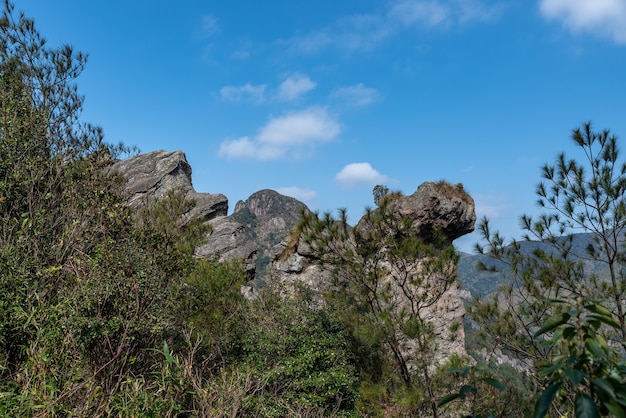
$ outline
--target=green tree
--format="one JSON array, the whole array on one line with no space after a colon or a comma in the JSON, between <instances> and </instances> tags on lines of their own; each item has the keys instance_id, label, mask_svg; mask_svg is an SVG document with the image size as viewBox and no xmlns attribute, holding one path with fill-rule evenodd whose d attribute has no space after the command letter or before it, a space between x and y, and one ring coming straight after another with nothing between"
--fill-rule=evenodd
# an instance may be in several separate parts
<instances>
[{"instance_id":1,"label":"green tree","mask_svg":"<svg viewBox=\"0 0 626 418\"><path fill-rule=\"evenodd\" d=\"M321 218L316 214L304 214L298 228L305 242L332 276L327 292L327 300L332 309L351 331L356 345L371 369L363 372L371 376L381 376L381 362L367 361L373 348L384 349L389 353L396 368L393 374L401 378L401 387L424 393L425 404L433 417L438 414L432 373L434 369L437 350L435 335L442 330L435 330L429 316L432 308L455 282L457 255L453 247L443 239L434 238L432 242L425 242L411 226L411 221L397 214L391 203L401 195L397 192L391 193L382 186L373 189L377 207L368 210L359 225L353 228L348 225L346 211L341 209L338 220L327 213Z\"/></svg>"},{"instance_id":2,"label":"green tree","mask_svg":"<svg viewBox=\"0 0 626 418\"><path fill-rule=\"evenodd\" d=\"M242 406L246 416L306 416L305 411L312 416L347 416L354 408L357 396L358 380L354 359L351 354L345 329L341 322L326 310L317 306L304 290L284 299L268 286L264 288L259 297L249 305L243 323L244 331L240 341L241 354L238 358L237 368L252 368L254 378L260 390L244 402Z\"/></svg>"},{"instance_id":3,"label":"green tree","mask_svg":"<svg viewBox=\"0 0 626 418\"><path fill-rule=\"evenodd\" d=\"M619 326L592 327L595 336L604 338L613 347L622 347L620 356L624 355L623 345L626 334L625 300L624 295L626 289L624 233L626 226L626 207L624 196L626 189L626 165L620 162L617 138L608 131L594 132L589 122L572 131L571 139L584 155L583 163L569 158L563 153L559 154L554 165L545 165L542 170L543 181L537 185L538 204L546 211L536 218L521 216L521 225L525 233L525 240L506 243L502 235L490 231L488 220L484 219L479 226L486 245L477 245L478 251L506 262L509 270L506 276L508 282L488 300L475 301L470 309L472 317L481 324L485 341L516 357L525 363L537 388L543 387L546 379L538 370L541 366L562 358L561 344L553 338L548 345L543 332L537 333L552 318L579 318L570 312L573 306L586 306L594 300L594 306L613 315ZM570 391L564 397L571 400L570 407L574 408L576 387L560 385L559 390ZM585 233L592 238L586 247L576 246L576 233ZM556 339L568 337L571 330ZM581 352L572 352L575 359ZM588 352L591 358L598 353ZM568 303L554 303L564 299ZM605 268L591 268L600 265Z\"/></svg>"},{"instance_id":4,"label":"green tree","mask_svg":"<svg viewBox=\"0 0 626 418\"><path fill-rule=\"evenodd\" d=\"M575 417L597 417L609 415L619 417L626 417L626 362L620 356L620 350L609 345L600 331L601 327L607 327L614 331L620 331L620 326L612 313L593 301L586 301L583 305L571 306L570 301L558 300L553 302L566 305L569 309L548 319L542 328L535 333L534 337L552 334L544 343L555 347L556 355L547 363L538 363L539 374L546 380L545 389L536 404L534 417L543 418L555 401L560 401L554 408L559 409L564 405L566 411L570 409L573 402Z\"/></svg>"},{"instance_id":5,"label":"green tree","mask_svg":"<svg viewBox=\"0 0 626 418\"><path fill-rule=\"evenodd\" d=\"M36 29L33 21L15 12L13 5L5 0L0 22L0 386L0 416L65 415L95 416L104 412L123 393L124 383L131 375L144 377L144 382L154 382L151 372L162 359L149 348L162 346L163 340L179 338L181 332L171 298L188 269L190 255L185 259L180 251L161 252L163 242L172 242L174 238L156 234L149 228L138 228L122 194L123 178L106 170L126 148L105 143L101 130L80 120L83 97L78 94L75 82L86 62L86 56L67 46L51 49Z\"/></svg>"}]
</instances>

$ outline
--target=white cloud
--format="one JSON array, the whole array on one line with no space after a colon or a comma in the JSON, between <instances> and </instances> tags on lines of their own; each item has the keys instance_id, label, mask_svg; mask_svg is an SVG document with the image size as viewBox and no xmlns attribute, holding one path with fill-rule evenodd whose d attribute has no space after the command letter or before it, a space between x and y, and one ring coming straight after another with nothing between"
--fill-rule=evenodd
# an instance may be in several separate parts
<instances>
[{"instance_id":1,"label":"white cloud","mask_svg":"<svg viewBox=\"0 0 626 418\"><path fill-rule=\"evenodd\" d=\"M439 1L405 0L394 5L388 14L392 20L398 21L405 25L421 24L429 26L435 26L444 24L448 24L452 16L452 10L449 4Z\"/></svg>"},{"instance_id":2,"label":"white cloud","mask_svg":"<svg viewBox=\"0 0 626 418\"><path fill-rule=\"evenodd\" d=\"M287 78L280 84L276 93L271 99L282 102L293 101L316 87L316 83L311 80L307 75L296 74ZM246 102L261 103L266 101L266 94L267 88L266 84L254 85L247 83L243 85L233 86L225 86L220 89L220 95L223 100L234 102Z\"/></svg>"},{"instance_id":3,"label":"white cloud","mask_svg":"<svg viewBox=\"0 0 626 418\"><path fill-rule=\"evenodd\" d=\"M305 110L292 113L273 119L261 129L257 138L260 143L273 144L284 146L304 145L329 141L335 138L340 132L340 127L338 123L328 115L325 109L321 108L310 108Z\"/></svg>"},{"instance_id":4,"label":"white cloud","mask_svg":"<svg viewBox=\"0 0 626 418\"><path fill-rule=\"evenodd\" d=\"M285 187L277 189L277 193L278 192L284 195L292 197L306 203L310 202L317 197L317 192L311 189L298 187L296 186L292 186L290 187Z\"/></svg>"},{"instance_id":5,"label":"white cloud","mask_svg":"<svg viewBox=\"0 0 626 418\"><path fill-rule=\"evenodd\" d=\"M296 74L290 77L289 77L280 84L277 98L281 101L292 101L316 87L316 83L311 80L307 75Z\"/></svg>"},{"instance_id":6,"label":"white cloud","mask_svg":"<svg viewBox=\"0 0 626 418\"><path fill-rule=\"evenodd\" d=\"M237 86L225 86L220 89L220 94L223 100L234 102L250 101L256 103L264 102L264 97L266 85L257 85L257 86L247 83L245 85Z\"/></svg>"},{"instance_id":7,"label":"white cloud","mask_svg":"<svg viewBox=\"0 0 626 418\"><path fill-rule=\"evenodd\" d=\"M343 87L336 89L330 96L336 100L339 100L352 107L359 107L371 104L379 100L379 94L375 89L366 87L361 83L351 86Z\"/></svg>"},{"instance_id":8,"label":"white cloud","mask_svg":"<svg viewBox=\"0 0 626 418\"><path fill-rule=\"evenodd\" d=\"M251 159L264 161L280 159L289 156L299 157L303 152L310 151L321 143L330 141L336 138L341 130L339 123L332 118L323 108L310 108L304 110L287 114L271 120L259 130L259 134L252 138L248 137L232 140L226 140L221 143L218 155L222 157L237 159Z\"/></svg>"},{"instance_id":9,"label":"white cloud","mask_svg":"<svg viewBox=\"0 0 626 418\"><path fill-rule=\"evenodd\" d=\"M483 0L402 0L394 5L389 12L391 19L408 26L416 25L430 27L440 26L445 27L454 24L460 24L475 21L487 21L499 16L506 6L502 2L493 4L489 1Z\"/></svg>"},{"instance_id":10,"label":"white cloud","mask_svg":"<svg viewBox=\"0 0 626 418\"><path fill-rule=\"evenodd\" d=\"M399 34L402 29L415 26L428 28L439 27L445 28L454 25L458 25L476 21L487 21L498 17L507 5L496 0L397 0L392 2L388 10L377 14L347 16L336 21L331 25L284 41L294 51L306 54L316 53L326 49L333 48L351 52L372 49L378 46L384 41Z\"/></svg>"},{"instance_id":11,"label":"white cloud","mask_svg":"<svg viewBox=\"0 0 626 418\"><path fill-rule=\"evenodd\" d=\"M305 54L313 54L329 48L333 48L351 51L355 51L372 49L389 36L394 30L391 26L387 24L386 20L383 16L373 15L359 15L346 17L338 21L333 25L313 31L305 35L292 38L284 41L293 51Z\"/></svg>"},{"instance_id":12,"label":"white cloud","mask_svg":"<svg viewBox=\"0 0 626 418\"><path fill-rule=\"evenodd\" d=\"M587 32L594 33L600 36L609 38L618 43L622 43L626 44L626 1L622 0L541 0L540 5L540 10L545 19L560 21L565 27L574 32Z\"/></svg>"},{"instance_id":13,"label":"white cloud","mask_svg":"<svg viewBox=\"0 0 626 418\"><path fill-rule=\"evenodd\" d=\"M210 15L205 15L202 20L202 24L201 28L203 36L210 37L214 35L219 32L219 25L217 20L214 16Z\"/></svg>"},{"instance_id":14,"label":"white cloud","mask_svg":"<svg viewBox=\"0 0 626 418\"><path fill-rule=\"evenodd\" d=\"M218 153L219 156L231 159L254 159L263 161L280 159L284 156L285 150L275 146L259 144L258 142L248 137L242 137L242 138L231 140L226 140L221 143Z\"/></svg>"},{"instance_id":15,"label":"white cloud","mask_svg":"<svg viewBox=\"0 0 626 418\"><path fill-rule=\"evenodd\" d=\"M344 186L353 186L360 183L375 184L384 183L390 179L376 170L368 162L362 162L360 163L352 163L345 166L335 177L340 184Z\"/></svg>"}]
</instances>

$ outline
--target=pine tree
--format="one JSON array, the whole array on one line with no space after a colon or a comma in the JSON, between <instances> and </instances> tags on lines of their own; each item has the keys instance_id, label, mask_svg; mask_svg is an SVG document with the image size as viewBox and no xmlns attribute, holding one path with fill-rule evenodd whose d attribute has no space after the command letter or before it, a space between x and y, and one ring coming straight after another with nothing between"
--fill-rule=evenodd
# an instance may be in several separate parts
<instances>
[{"instance_id":1,"label":"pine tree","mask_svg":"<svg viewBox=\"0 0 626 418\"><path fill-rule=\"evenodd\" d=\"M556 393L555 375L574 376L570 386L559 384L565 408L577 409L596 403L606 406L615 400L617 390L609 390L613 399L609 401L596 385L617 386L623 398L624 374L613 381L606 380L609 372L620 374L619 358L623 359L626 333L626 248L624 244L626 229L626 164L620 162L617 138L608 131L594 132L590 122L572 131L571 139L584 155L582 162L569 158L563 153L559 154L555 164L542 167L542 180L537 187L538 204L546 211L536 218L521 216L521 224L525 233L524 240L507 243L499 233L492 233L486 218L479 227L486 244L477 246L478 251L505 262L508 268L507 282L491 299L474 301L471 310L472 317L481 325L486 342L513 355L525 363L538 388L548 384L552 391L540 399L543 406L549 405ZM610 361L605 369L589 370L587 360L595 357L598 367L604 361ZM580 337L584 347L587 339L601 341L599 346L581 348L573 343ZM577 246L576 234L585 233L591 238L585 247ZM570 362L565 369L558 369L560 361ZM547 407L538 409L540 417Z\"/></svg>"}]
</instances>

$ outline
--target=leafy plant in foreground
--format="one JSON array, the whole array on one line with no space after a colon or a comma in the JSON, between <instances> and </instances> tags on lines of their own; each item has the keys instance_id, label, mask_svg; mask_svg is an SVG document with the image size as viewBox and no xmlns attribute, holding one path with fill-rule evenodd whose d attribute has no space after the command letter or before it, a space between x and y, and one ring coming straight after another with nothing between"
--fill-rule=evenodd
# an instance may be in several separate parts
<instances>
[{"instance_id":1,"label":"leafy plant in foreground","mask_svg":"<svg viewBox=\"0 0 626 418\"><path fill-rule=\"evenodd\" d=\"M609 310L593 301L585 301L578 308L569 309L551 317L545 323L533 336L537 338L545 335L549 336L544 343L556 347L556 355L547 362L539 365L538 372L545 380L545 389L537 401L534 417L543 418L552 405L562 413L562 409L569 410L573 403L575 416L581 418L590 418L609 415L620 417L626 417L626 361L620 360L620 351L618 347L610 346L599 331L601 327L608 327L620 332L620 324ZM569 306L569 301L558 300L552 302Z\"/></svg>"}]
</instances>

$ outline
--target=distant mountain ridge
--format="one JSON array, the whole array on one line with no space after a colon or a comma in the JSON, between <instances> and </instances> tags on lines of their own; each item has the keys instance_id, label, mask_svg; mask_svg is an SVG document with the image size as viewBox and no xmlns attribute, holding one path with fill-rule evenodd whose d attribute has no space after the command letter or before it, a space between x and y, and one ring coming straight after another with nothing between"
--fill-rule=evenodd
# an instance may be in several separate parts
<instances>
[{"instance_id":1,"label":"distant mountain ridge","mask_svg":"<svg viewBox=\"0 0 626 418\"><path fill-rule=\"evenodd\" d=\"M487 255L462 253L461 252L458 267L458 279L461 286L465 289L469 291L472 296L477 297L485 296L492 293L501 285L505 283L510 270L505 263ZM593 235L589 233L572 234L572 254L582 255L586 255L586 248L593 243ZM576 258L583 263L585 270L588 274L595 274L601 278L608 277L608 268L604 263L581 258ZM555 251L552 245L538 241L520 241L521 252L530 256L535 249L540 248L548 252ZM488 266L495 266L499 272L483 271L476 267L481 262Z\"/></svg>"}]
</instances>

